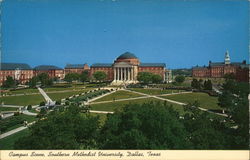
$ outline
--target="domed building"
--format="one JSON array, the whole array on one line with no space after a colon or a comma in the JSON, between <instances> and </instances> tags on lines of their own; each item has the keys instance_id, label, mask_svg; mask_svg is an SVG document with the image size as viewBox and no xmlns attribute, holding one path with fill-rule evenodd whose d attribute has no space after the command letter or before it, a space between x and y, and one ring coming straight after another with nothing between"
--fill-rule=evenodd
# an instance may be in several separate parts
<instances>
[{"instance_id":1,"label":"domed building","mask_svg":"<svg viewBox=\"0 0 250 160\"><path fill-rule=\"evenodd\" d=\"M92 76L95 72L100 71L104 71L107 75L107 80L113 81L112 82L112 84L122 84L127 83L125 84L133 83L137 83L137 76L139 72L150 72L154 74L157 74L161 76L163 81L165 81L165 74L166 70L165 67L166 67L165 63L141 63L139 59L134 54L129 52L125 52L119 56L114 61L114 63L97 63L93 64L90 68L90 75Z\"/></svg>"}]
</instances>

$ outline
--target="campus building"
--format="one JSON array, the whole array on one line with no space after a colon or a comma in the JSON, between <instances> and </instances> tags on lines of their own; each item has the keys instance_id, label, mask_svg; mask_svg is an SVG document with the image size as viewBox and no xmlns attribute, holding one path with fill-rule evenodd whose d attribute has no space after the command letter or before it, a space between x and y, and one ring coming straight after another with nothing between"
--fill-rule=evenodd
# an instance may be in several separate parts
<instances>
[{"instance_id":1,"label":"campus building","mask_svg":"<svg viewBox=\"0 0 250 160\"><path fill-rule=\"evenodd\" d=\"M245 60L242 62L231 62L229 53L228 51L225 53L225 57L224 62L213 62L209 61L209 65L207 66L199 67L201 66L196 66L192 68L192 75L193 77L202 78L223 78L225 74L231 73L235 75L237 80L240 81L248 82L249 80L249 65L245 63L247 62Z\"/></svg>"},{"instance_id":2,"label":"campus building","mask_svg":"<svg viewBox=\"0 0 250 160\"><path fill-rule=\"evenodd\" d=\"M4 84L3 83L7 78L9 76L18 81L19 81L19 83L23 84L29 81L33 76L33 70L28 64L20 63L0 63L0 85Z\"/></svg>"},{"instance_id":3,"label":"campus building","mask_svg":"<svg viewBox=\"0 0 250 160\"><path fill-rule=\"evenodd\" d=\"M36 76L42 73L46 73L48 74L50 78L54 78L63 79L64 77L64 71L63 69L56 66L50 65L40 65L35 67L34 66L33 72L34 70L34 76Z\"/></svg>"},{"instance_id":4,"label":"campus building","mask_svg":"<svg viewBox=\"0 0 250 160\"><path fill-rule=\"evenodd\" d=\"M126 52L118 57L113 63L95 63L90 67L86 64L67 64L64 69L51 65L41 65L31 68L28 64L18 63L1 63L0 72L0 84L1 86L8 76L11 76L20 83L23 84L29 81L33 77L38 75L42 73L47 73L50 78L54 78L63 79L67 73L76 73L80 74L85 71L88 71L90 77L93 77L93 74L98 71L104 71L107 75L106 81L112 81L112 84L138 83L137 76L139 72L148 72L162 76L162 81L168 83L172 82L172 75L171 70L167 70L165 63L141 63L137 57L133 53Z\"/></svg>"},{"instance_id":5,"label":"campus building","mask_svg":"<svg viewBox=\"0 0 250 160\"><path fill-rule=\"evenodd\" d=\"M65 75L69 73L76 73L80 74L85 71L88 71L90 69L88 65L89 64L84 63L86 64L67 64L64 69Z\"/></svg>"},{"instance_id":6,"label":"campus building","mask_svg":"<svg viewBox=\"0 0 250 160\"><path fill-rule=\"evenodd\" d=\"M137 76L139 72L149 72L155 74L157 74L161 76L163 81L165 81L166 77L166 67L165 63L141 63L137 57L134 54L127 52L118 57L114 62L115 63L96 63L90 66L90 76L93 76L94 73L98 71L102 71L106 73L107 75L107 80L112 81L112 84L137 83L138 82L137 80Z\"/></svg>"}]
</instances>

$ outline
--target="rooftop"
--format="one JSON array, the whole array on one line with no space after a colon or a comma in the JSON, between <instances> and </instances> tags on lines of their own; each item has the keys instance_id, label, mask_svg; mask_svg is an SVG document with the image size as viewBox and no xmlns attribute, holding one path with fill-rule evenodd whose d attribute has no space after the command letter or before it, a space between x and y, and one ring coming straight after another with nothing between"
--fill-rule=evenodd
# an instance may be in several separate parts
<instances>
[{"instance_id":1,"label":"rooftop","mask_svg":"<svg viewBox=\"0 0 250 160\"><path fill-rule=\"evenodd\" d=\"M34 66L34 70L61 70L63 69L56 66L50 65L40 65L35 67Z\"/></svg>"},{"instance_id":2,"label":"rooftop","mask_svg":"<svg viewBox=\"0 0 250 160\"><path fill-rule=\"evenodd\" d=\"M65 67L65 69L69 68L67 69L72 68L84 68L84 65L86 64L67 64Z\"/></svg>"},{"instance_id":3,"label":"rooftop","mask_svg":"<svg viewBox=\"0 0 250 160\"><path fill-rule=\"evenodd\" d=\"M24 70L32 70L32 69L28 64L22 63L0 63L0 70L13 70L17 69Z\"/></svg>"},{"instance_id":4,"label":"rooftop","mask_svg":"<svg viewBox=\"0 0 250 160\"><path fill-rule=\"evenodd\" d=\"M122 54L116 59L138 59L134 54L129 52L126 52Z\"/></svg>"},{"instance_id":5,"label":"rooftop","mask_svg":"<svg viewBox=\"0 0 250 160\"><path fill-rule=\"evenodd\" d=\"M91 68L92 67L112 67L112 63L96 63L92 64Z\"/></svg>"},{"instance_id":6,"label":"rooftop","mask_svg":"<svg viewBox=\"0 0 250 160\"><path fill-rule=\"evenodd\" d=\"M140 63L139 66L144 67L166 67L166 64L164 63Z\"/></svg>"}]
</instances>

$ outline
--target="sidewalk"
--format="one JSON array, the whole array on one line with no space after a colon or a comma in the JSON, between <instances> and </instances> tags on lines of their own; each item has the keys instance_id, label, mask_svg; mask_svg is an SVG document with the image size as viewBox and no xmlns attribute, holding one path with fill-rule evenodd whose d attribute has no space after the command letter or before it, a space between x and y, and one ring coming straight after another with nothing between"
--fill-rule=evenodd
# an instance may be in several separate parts
<instances>
[{"instance_id":1,"label":"sidewalk","mask_svg":"<svg viewBox=\"0 0 250 160\"><path fill-rule=\"evenodd\" d=\"M28 124L26 125L28 126L22 126L20 127L7 132L0 135L0 139L2 139L6 137L16 133L23 130L29 128L27 127L35 123L35 121L34 121Z\"/></svg>"}]
</instances>

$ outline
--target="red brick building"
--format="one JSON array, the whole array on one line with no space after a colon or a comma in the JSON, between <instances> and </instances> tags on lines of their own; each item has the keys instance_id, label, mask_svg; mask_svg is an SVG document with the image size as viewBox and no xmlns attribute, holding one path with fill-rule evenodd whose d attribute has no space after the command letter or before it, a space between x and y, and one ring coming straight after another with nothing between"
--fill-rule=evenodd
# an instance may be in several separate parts
<instances>
[{"instance_id":1,"label":"red brick building","mask_svg":"<svg viewBox=\"0 0 250 160\"><path fill-rule=\"evenodd\" d=\"M139 72L150 72L154 74L157 74L161 76L163 81L165 81L165 74L166 72L165 67L165 63L141 63L137 57L134 54L127 52L118 57L114 62L115 63L97 63L93 64L90 68L90 76L93 76L94 73L98 71L102 71L106 73L107 75L107 80L111 80L113 84L130 83L137 83L137 76Z\"/></svg>"},{"instance_id":2,"label":"red brick building","mask_svg":"<svg viewBox=\"0 0 250 160\"><path fill-rule=\"evenodd\" d=\"M19 83L23 84L29 81L29 79L33 77L33 71L31 67L27 64L21 63L1 63L0 66L0 85L2 85L5 80L6 80L8 76L12 77L13 79L18 81Z\"/></svg>"},{"instance_id":3,"label":"red brick building","mask_svg":"<svg viewBox=\"0 0 250 160\"><path fill-rule=\"evenodd\" d=\"M209 61L209 66L205 66L201 67L197 66L192 68L192 75L193 77L204 78L223 78L225 74L232 73L235 75L237 80L242 81L248 82L249 80L249 66L250 65L246 64L246 61L240 62L230 62L230 57L228 51L227 51L225 55L225 59L224 62L213 62Z\"/></svg>"},{"instance_id":4,"label":"red brick building","mask_svg":"<svg viewBox=\"0 0 250 160\"><path fill-rule=\"evenodd\" d=\"M34 76L36 76L42 73L46 73L48 74L50 78L54 78L63 79L64 77L64 71L63 69L56 66L50 65L42 65L34 67L33 72L34 70Z\"/></svg>"},{"instance_id":5,"label":"red brick building","mask_svg":"<svg viewBox=\"0 0 250 160\"><path fill-rule=\"evenodd\" d=\"M84 64L67 64L64 69L65 73L65 74L72 73L76 73L80 74L84 71L88 71L90 69L88 65L86 63Z\"/></svg>"}]
</instances>

